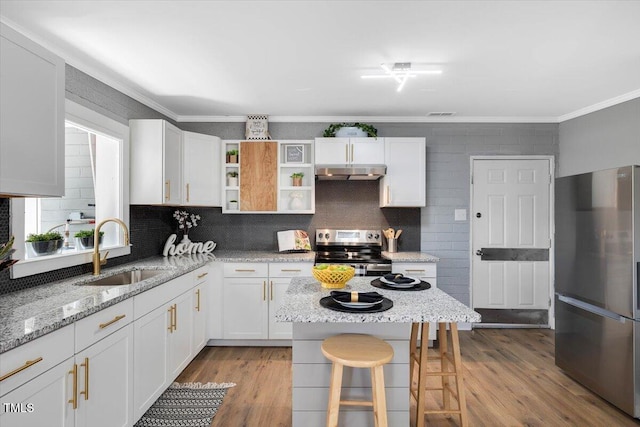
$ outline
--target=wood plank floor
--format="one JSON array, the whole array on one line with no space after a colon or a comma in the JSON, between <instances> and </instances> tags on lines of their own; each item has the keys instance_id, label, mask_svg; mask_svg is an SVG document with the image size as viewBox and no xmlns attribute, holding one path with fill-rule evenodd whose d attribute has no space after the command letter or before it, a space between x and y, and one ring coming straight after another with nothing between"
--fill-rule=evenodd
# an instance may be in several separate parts
<instances>
[{"instance_id":1,"label":"wood plank floor","mask_svg":"<svg viewBox=\"0 0 640 427\"><path fill-rule=\"evenodd\" d=\"M564 426L614 427L639 426L640 423L593 394L565 375L554 363L553 331L540 329L477 329L473 331L461 331L460 335L470 426L504 427L523 426L557 427ZM229 391L210 427L291 427L291 348L233 347L206 347L178 378L178 382L234 382L238 385ZM430 415L426 419L428 426L458 426L457 417L449 418Z\"/></svg>"}]
</instances>

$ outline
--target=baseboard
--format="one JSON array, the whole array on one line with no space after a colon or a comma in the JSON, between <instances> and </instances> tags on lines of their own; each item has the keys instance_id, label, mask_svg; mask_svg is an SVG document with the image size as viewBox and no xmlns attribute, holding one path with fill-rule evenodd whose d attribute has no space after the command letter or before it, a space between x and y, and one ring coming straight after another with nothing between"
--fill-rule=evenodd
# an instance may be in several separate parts
<instances>
[{"instance_id":1,"label":"baseboard","mask_svg":"<svg viewBox=\"0 0 640 427\"><path fill-rule=\"evenodd\" d=\"M211 339L207 342L207 346L222 346L245 347L292 347L292 340L237 340Z\"/></svg>"}]
</instances>

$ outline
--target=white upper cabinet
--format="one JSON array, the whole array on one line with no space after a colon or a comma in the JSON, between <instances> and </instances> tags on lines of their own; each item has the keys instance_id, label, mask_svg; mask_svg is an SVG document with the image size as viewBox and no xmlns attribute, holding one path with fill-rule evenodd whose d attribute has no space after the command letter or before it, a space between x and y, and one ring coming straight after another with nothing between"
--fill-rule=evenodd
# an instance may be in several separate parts
<instances>
[{"instance_id":1,"label":"white upper cabinet","mask_svg":"<svg viewBox=\"0 0 640 427\"><path fill-rule=\"evenodd\" d=\"M387 169L386 174L380 181L380 207L426 207L426 138L385 138L385 157Z\"/></svg>"},{"instance_id":2,"label":"white upper cabinet","mask_svg":"<svg viewBox=\"0 0 640 427\"><path fill-rule=\"evenodd\" d=\"M131 169L130 174L130 204L171 205L179 205L182 199L181 190L182 134L181 130L164 120L158 119L147 119L143 120L130 120Z\"/></svg>"},{"instance_id":3,"label":"white upper cabinet","mask_svg":"<svg viewBox=\"0 0 640 427\"><path fill-rule=\"evenodd\" d=\"M0 195L33 196L63 196L65 189L64 173L65 65L63 60L4 24L0 23L0 119Z\"/></svg>"},{"instance_id":4,"label":"white upper cabinet","mask_svg":"<svg viewBox=\"0 0 640 427\"><path fill-rule=\"evenodd\" d=\"M184 132L163 119L144 119L142 120L130 120L131 146L131 204L194 206L221 206L220 186L220 139L214 136L204 135L191 132Z\"/></svg>"},{"instance_id":5,"label":"white upper cabinet","mask_svg":"<svg viewBox=\"0 0 640 427\"><path fill-rule=\"evenodd\" d=\"M214 206L221 206L221 185L219 167L221 160L221 141L219 137L184 131L183 136L183 145L182 149L183 163L183 205Z\"/></svg>"},{"instance_id":6,"label":"white upper cabinet","mask_svg":"<svg viewBox=\"0 0 640 427\"><path fill-rule=\"evenodd\" d=\"M323 165L367 164L385 164L385 138L349 138L333 137L331 138L316 138L315 143L315 163Z\"/></svg>"}]
</instances>

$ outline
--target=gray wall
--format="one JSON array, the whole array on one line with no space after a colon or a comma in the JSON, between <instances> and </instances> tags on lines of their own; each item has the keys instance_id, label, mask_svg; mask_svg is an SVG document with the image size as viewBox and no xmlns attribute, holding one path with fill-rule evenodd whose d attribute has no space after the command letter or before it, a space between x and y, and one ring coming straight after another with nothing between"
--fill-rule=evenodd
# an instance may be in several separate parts
<instances>
[{"instance_id":1,"label":"gray wall","mask_svg":"<svg viewBox=\"0 0 640 427\"><path fill-rule=\"evenodd\" d=\"M640 97L632 100L561 123L559 127L559 176L564 176L629 165L633 164L640 165Z\"/></svg>"}]
</instances>

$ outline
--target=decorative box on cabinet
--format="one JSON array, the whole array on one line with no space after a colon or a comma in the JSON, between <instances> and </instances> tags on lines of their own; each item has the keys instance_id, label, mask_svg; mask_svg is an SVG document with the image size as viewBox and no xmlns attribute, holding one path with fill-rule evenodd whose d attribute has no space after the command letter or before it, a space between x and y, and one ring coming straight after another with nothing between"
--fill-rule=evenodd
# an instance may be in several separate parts
<instances>
[{"instance_id":1,"label":"decorative box on cabinet","mask_svg":"<svg viewBox=\"0 0 640 427\"><path fill-rule=\"evenodd\" d=\"M385 164L385 138L315 138L315 163L321 165L369 164Z\"/></svg>"},{"instance_id":2,"label":"decorative box on cabinet","mask_svg":"<svg viewBox=\"0 0 640 427\"><path fill-rule=\"evenodd\" d=\"M387 168L386 175L380 179L380 207L426 207L426 143L425 138L385 138L385 160Z\"/></svg>"},{"instance_id":3,"label":"decorative box on cabinet","mask_svg":"<svg viewBox=\"0 0 640 427\"><path fill-rule=\"evenodd\" d=\"M0 114L0 195L23 196L64 196L65 186L64 130L65 126L65 61L1 22L0 24Z\"/></svg>"}]
</instances>

